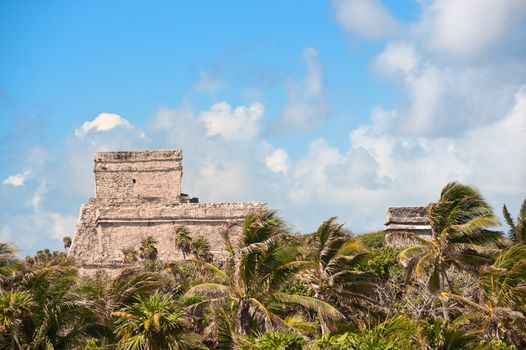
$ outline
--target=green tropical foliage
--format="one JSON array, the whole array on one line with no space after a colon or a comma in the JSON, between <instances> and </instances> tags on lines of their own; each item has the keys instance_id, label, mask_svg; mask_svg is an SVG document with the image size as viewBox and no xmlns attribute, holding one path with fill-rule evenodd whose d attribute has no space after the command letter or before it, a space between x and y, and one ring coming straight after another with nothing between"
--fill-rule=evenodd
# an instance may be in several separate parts
<instances>
[{"instance_id":1,"label":"green tropical foliage","mask_svg":"<svg viewBox=\"0 0 526 350\"><path fill-rule=\"evenodd\" d=\"M196 285L187 292L187 296L199 296L204 299L199 304L208 303L212 308L221 305L229 305L235 320L235 335L243 335L270 330L283 329L296 330L293 326L287 323L280 312L286 304L297 304L330 319L343 318L342 314L333 306L317 298L303 295L285 293L282 288L286 281L294 277L307 262L301 260L303 250L296 243L287 236L284 223L274 212L266 212L262 214L255 214L247 216L243 224L239 246L235 248L230 241L228 232L225 236L225 244L229 250L230 256L225 271L221 271L217 266L209 265L215 276L215 281Z\"/></svg>"},{"instance_id":2,"label":"green tropical foliage","mask_svg":"<svg viewBox=\"0 0 526 350\"><path fill-rule=\"evenodd\" d=\"M301 350L306 343L305 339L296 334L292 332L282 332L268 331L259 337L255 339L246 339L239 349L246 350Z\"/></svg>"},{"instance_id":3,"label":"green tropical foliage","mask_svg":"<svg viewBox=\"0 0 526 350\"><path fill-rule=\"evenodd\" d=\"M188 332L186 321L182 312L176 305L172 295L161 295L157 292L149 297L144 298L139 297L136 302L126 306L120 311L114 312L113 315L117 318L115 332L118 338L117 349L124 350L132 350L137 349L154 350L169 349L186 350L202 348L199 336Z\"/></svg>"},{"instance_id":4,"label":"green tropical foliage","mask_svg":"<svg viewBox=\"0 0 526 350\"><path fill-rule=\"evenodd\" d=\"M324 349L337 350L372 350L376 349L397 350L402 350L414 348L415 342L412 340L416 330L416 325L409 319L402 317L398 317L393 319L388 319L381 323L373 327L364 327L354 332L347 332L341 335L330 336L325 334L320 338L314 341L313 349L320 350Z\"/></svg>"},{"instance_id":5,"label":"green tropical foliage","mask_svg":"<svg viewBox=\"0 0 526 350\"><path fill-rule=\"evenodd\" d=\"M135 249L134 247L130 247L122 249L123 258L123 262L127 264L130 264L138 261L138 253Z\"/></svg>"},{"instance_id":6,"label":"green tropical foliage","mask_svg":"<svg viewBox=\"0 0 526 350\"><path fill-rule=\"evenodd\" d=\"M439 201L428 206L428 213L431 229L431 239L424 238L411 233L404 234L398 233L387 235L387 242L401 235L414 240L417 244L409 247L400 253L400 260L407 267L408 277L413 272L419 279L427 275L427 284L430 292L439 292L444 291L446 282L451 289L451 284L448 278L448 270L453 267L462 270L476 270L479 266L490 263L491 259L486 248L493 247L503 243L503 236L498 232L489 229L498 227L499 221L491 207L474 187L453 182L446 185L442 191Z\"/></svg>"},{"instance_id":7,"label":"green tropical foliage","mask_svg":"<svg viewBox=\"0 0 526 350\"><path fill-rule=\"evenodd\" d=\"M307 256L310 266L306 273L306 280L313 292L314 297L325 301L333 305L337 305L339 309L346 309L350 314L352 310L361 309L366 309L364 305L375 303L370 292L375 287L370 276L358 270L358 264L366 258L367 251L362 244L346 233L343 229L343 225L337 224L336 218L332 217L321 224L317 231L307 239L308 252ZM328 320L321 313L320 321L323 332L329 332Z\"/></svg>"},{"instance_id":8,"label":"green tropical foliage","mask_svg":"<svg viewBox=\"0 0 526 350\"><path fill-rule=\"evenodd\" d=\"M356 240L360 241L365 247L370 248L380 248L384 246L385 237L386 233L382 231L378 231L376 232L372 232L361 234L357 236L356 235Z\"/></svg>"},{"instance_id":9,"label":"green tropical foliage","mask_svg":"<svg viewBox=\"0 0 526 350\"><path fill-rule=\"evenodd\" d=\"M357 267L360 270L366 272L379 279L384 280L388 278L394 268L400 268L398 256L402 249L389 246L384 246L380 247L368 248L369 253L365 260L360 262Z\"/></svg>"},{"instance_id":10,"label":"green tropical foliage","mask_svg":"<svg viewBox=\"0 0 526 350\"><path fill-rule=\"evenodd\" d=\"M526 207L524 203L515 220L504 206L504 216L510 228L507 238L497 230L499 222L489 205L474 187L453 182L444 188L438 201L427 206L432 235L428 238L400 233L385 236L383 231L354 236L333 218L324 221L313 234L291 235L284 221L273 211L249 214L243 222L227 227L223 235L225 255L215 261L205 236L192 235L184 225L175 229L172 249L182 251L184 259L177 261L160 261L155 237L146 237L137 245L122 250L124 264L118 274L110 275L102 271L92 276L79 276L79 267L62 252L54 252L44 249L22 260L17 257L15 246L0 242L0 348L14 350L121 350L207 349L258 350L274 349L363 350L373 349L468 350L501 350L526 349L526 246L523 233ZM402 237L416 244L393 248L389 243ZM64 239L66 251L72 241Z\"/></svg>"},{"instance_id":11,"label":"green tropical foliage","mask_svg":"<svg viewBox=\"0 0 526 350\"><path fill-rule=\"evenodd\" d=\"M519 214L516 220L513 219L506 206L507 205L503 205L503 215L506 221L510 228L508 232L508 235L511 241L515 244L522 244L526 243L526 198L522 204L520 209Z\"/></svg>"},{"instance_id":12,"label":"green tropical foliage","mask_svg":"<svg viewBox=\"0 0 526 350\"><path fill-rule=\"evenodd\" d=\"M497 340L520 341L516 338L516 329L526 329L526 302L526 245L515 245L500 254L492 265L481 269L479 277L479 294L473 299L449 293L443 292L442 296L456 301L468 311L469 318L475 322L487 338Z\"/></svg>"},{"instance_id":13,"label":"green tropical foliage","mask_svg":"<svg viewBox=\"0 0 526 350\"><path fill-rule=\"evenodd\" d=\"M72 241L71 237L67 236L63 237L63 243L65 251L67 252L70 247L71 247Z\"/></svg>"},{"instance_id":14,"label":"green tropical foliage","mask_svg":"<svg viewBox=\"0 0 526 350\"><path fill-rule=\"evenodd\" d=\"M152 261L156 260L158 255L158 251L156 245L158 242L152 236L148 236L141 240L141 241L139 249L139 257L144 260L147 260Z\"/></svg>"},{"instance_id":15,"label":"green tropical foliage","mask_svg":"<svg viewBox=\"0 0 526 350\"><path fill-rule=\"evenodd\" d=\"M191 246L191 251L195 258L207 262L213 262L213 256L210 250L210 244L206 238L201 235L199 235L192 239Z\"/></svg>"},{"instance_id":16,"label":"green tropical foliage","mask_svg":"<svg viewBox=\"0 0 526 350\"><path fill-rule=\"evenodd\" d=\"M173 239L176 249L180 250L183 254L183 258L186 259L186 256L192 252L192 240L189 229L185 226L180 226L175 228L175 232L172 239Z\"/></svg>"},{"instance_id":17,"label":"green tropical foliage","mask_svg":"<svg viewBox=\"0 0 526 350\"><path fill-rule=\"evenodd\" d=\"M23 320L31 316L31 310L34 305L33 300L29 292L12 290L13 291L0 291L0 331L1 337L0 343L4 348L15 347L21 348L24 341L24 336L21 329Z\"/></svg>"}]
</instances>

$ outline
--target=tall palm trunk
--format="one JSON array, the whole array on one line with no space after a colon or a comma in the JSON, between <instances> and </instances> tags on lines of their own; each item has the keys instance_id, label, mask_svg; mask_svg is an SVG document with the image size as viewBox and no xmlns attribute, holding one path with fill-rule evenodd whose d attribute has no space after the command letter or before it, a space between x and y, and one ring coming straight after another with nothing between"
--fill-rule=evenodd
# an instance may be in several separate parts
<instances>
[{"instance_id":1,"label":"tall palm trunk","mask_svg":"<svg viewBox=\"0 0 526 350\"><path fill-rule=\"evenodd\" d=\"M322 313L319 313L319 320L322 334L329 334L330 332L330 328L328 324L328 320L326 319Z\"/></svg>"},{"instance_id":2,"label":"tall palm trunk","mask_svg":"<svg viewBox=\"0 0 526 350\"><path fill-rule=\"evenodd\" d=\"M245 335L249 334L251 330L251 326L249 310L249 303L245 300L241 300L239 304L239 308L237 314L237 325L239 332L241 335Z\"/></svg>"},{"instance_id":3,"label":"tall palm trunk","mask_svg":"<svg viewBox=\"0 0 526 350\"><path fill-rule=\"evenodd\" d=\"M321 313L318 314L322 334L328 334L330 333L329 320ZM313 289L315 298L326 301L320 293L321 286L318 283Z\"/></svg>"},{"instance_id":4,"label":"tall palm trunk","mask_svg":"<svg viewBox=\"0 0 526 350\"><path fill-rule=\"evenodd\" d=\"M16 345L14 333L14 330L12 330L11 339L10 350L16 350Z\"/></svg>"},{"instance_id":5,"label":"tall palm trunk","mask_svg":"<svg viewBox=\"0 0 526 350\"><path fill-rule=\"evenodd\" d=\"M446 273L444 269L440 269L440 273L439 284L440 286L439 291L439 295L443 292L445 291L445 282L447 279ZM447 309L447 305L446 301L442 298L440 298L441 303L442 307L442 311L444 319L448 321L448 322L451 321Z\"/></svg>"}]
</instances>

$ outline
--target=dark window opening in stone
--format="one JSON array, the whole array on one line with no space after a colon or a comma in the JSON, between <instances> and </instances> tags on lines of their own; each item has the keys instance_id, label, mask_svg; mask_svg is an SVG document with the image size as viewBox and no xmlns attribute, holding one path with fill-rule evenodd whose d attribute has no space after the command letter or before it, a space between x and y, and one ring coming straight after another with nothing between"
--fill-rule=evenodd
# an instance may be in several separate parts
<instances>
[{"instance_id":1,"label":"dark window opening in stone","mask_svg":"<svg viewBox=\"0 0 526 350\"><path fill-rule=\"evenodd\" d=\"M131 181L135 184L136 183L136 179L134 179Z\"/></svg>"}]
</instances>

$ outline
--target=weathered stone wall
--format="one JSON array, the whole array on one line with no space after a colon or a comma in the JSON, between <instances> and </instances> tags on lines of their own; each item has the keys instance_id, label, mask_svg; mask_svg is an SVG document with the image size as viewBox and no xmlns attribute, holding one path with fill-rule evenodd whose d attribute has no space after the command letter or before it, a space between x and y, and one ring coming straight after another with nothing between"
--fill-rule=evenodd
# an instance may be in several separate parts
<instances>
[{"instance_id":1,"label":"weathered stone wall","mask_svg":"<svg viewBox=\"0 0 526 350\"><path fill-rule=\"evenodd\" d=\"M388 207L386 211L386 216L385 225L396 224L417 224L424 225L428 223L428 215L427 208L422 206L401 206L397 207Z\"/></svg>"},{"instance_id":2,"label":"weathered stone wall","mask_svg":"<svg viewBox=\"0 0 526 350\"><path fill-rule=\"evenodd\" d=\"M216 259L226 258L227 254L223 241L222 234L232 223L241 223L246 215L266 210L266 204L257 202L243 203L187 203L167 206L161 204L140 206L107 206L92 199L89 204L84 205L81 209L77 230L69 253L82 267L84 274L90 274L95 270L119 269L124 267L122 250L129 247L138 248L142 239L148 236L153 236L157 240L158 260L169 261L183 259L182 253L176 249L173 240L176 228L185 225L189 230L191 236L202 235L209 241L212 253ZM242 226L238 225L229 230L233 240L237 240Z\"/></svg>"},{"instance_id":3,"label":"weathered stone wall","mask_svg":"<svg viewBox=\"0 0 526 350\"><path fill-rule=\"evenodd\" d=\"M181 203L182 152L178 150L161 150L159 151L113 152L100 152L96 154L94 168L96 183L96 196L81 207L75 235L69 253L81 267L81 274L90 275L101 269L113 274L125 267L122 250L131 247L138 250L141 240L148 236L157 239L158 259L165 261L182 259L182 253L176 249L173 240L176 228L185 225L189 230L191 236L202 235L209 241L212 253L216 259L225 258L227 254L223 241L222 234L229 226L233 242L237 241L242 226L231 224L241 223L248 214L266 210L266 204L258 202L236 203Z\"/></svg>"},{"instance_id":4,"label":"weathered stone wall","mask_svg":"<svg viewBox=\"0 0 526 350\"><path fill-rule=\"evenodd\" d=\"M181 193L182 161L182 152L178 150L160 150L156 151L112 152L97 152L94 163L96 191L96 198L101 201L108 200L127 202L143 199L157 199L169 202L177 202Z\"/></svg>"}]
</instances>

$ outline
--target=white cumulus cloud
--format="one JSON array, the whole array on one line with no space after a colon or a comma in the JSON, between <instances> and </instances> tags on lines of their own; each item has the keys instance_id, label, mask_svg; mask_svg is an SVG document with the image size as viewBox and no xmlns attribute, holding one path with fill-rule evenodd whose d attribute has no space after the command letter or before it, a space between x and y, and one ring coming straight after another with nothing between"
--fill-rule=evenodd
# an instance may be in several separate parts
<instances>
[{"instance_id":1,"label":"white cumulus cloud","mask_svg":"<svg viewBox=\"0 0 526 350\"><path fill-rule=\"evenodd\" d=\"M419 55L411 44L403 42L391 42L386 47L377 57L374 62L374 68L379 72L387 75L401 73L407 73L415 69L419 63L420 59Z\"/></svg>"},{"instance_id":2,"label":"white cumulus cloud","mask_svg":"<svg viewBox=\"0 0 526 350\"><path fill-rule=\"evenodd\" d=\"M275 150L269 155L265 159L265 164L272 172L279 173L287 174L289 169L289 157L285 149L280 148Z\"/></svg>"},{"instance_id":3,"label":"white cumulus cloud","mask_svg":"<svg viewBox=\"0 0 526 350\"><path fill-rule=\"evenodd\" d=\"M381 229L385 207L393 205L425 205L437 199L442 187L451 181L458 181L475 185L495 205L520 203L524 197L526 185L526 158L521 155L526 147L526 87L516 91L515 100L500 119L488 125L476 127L457 137L412 137L393 133L393 125L397 124L399 116L396 111L388 111L379 107L373 109L370 123L351 130L349 134L350 145L347 150L334 147L324 139L318 139L311 142L308 151L298 160L290 164L290 180L283 185L288 199L294 206L286 205L284 212L293 222L302 220L312 225L331 215L338 215L342 221L351 221L354 230Z\"/></svg>"},{"instance_id":4,"label":"white cumulus cloud","mask_svg":"<svg viewBox=\"0 0 526 350\"><path fill-rule=\"evenodd\" d=\"M379 0L332 0L336 18L343 28L349 32L355 33L365 38L374 40L381 39L392 36L400 30L400 25L397 21L382 4Z\"/></svg>"},{"instance_id":5,"label":"white cumulus cloud","mask_svg":"<svg viewBox=\"0 0 526 350\"><path fill-rule=\"evenodd\" d=\"M25 182L27 179L30 172L31 171L27 170L23 173L19 173L8 177L2 182L4 185L8 185L16 187L19 187L24 186Z\"/></svg>"},{"instance_id":6,"label":"white cumulus cloud","mask_svg":"<svg viewBox=\"0 0 526 350\"><path fill-rule=\"evenodd\" d=\"M288 101L282 113L282 122L287 126L291 126L300 129L313 129L321 126L327 117L329 110L329 106L325 91L324 82L325 78L323 66L316 49L310 47L304 49L302 55L302 60L307 69L307 75L303 81L287 80Z\"/></svg>"},{"instance_id":7,"label":"white cumulus cloud","mask_svg":"<svg viewBox=\"0 0 526 350\"><path fill-rule=\"evenodd\" d=\"M66 215L56 212L52 212L48 214L48 216L52 223L51 235L55 238L60 240L66 236L73 238L75 230L77 218L71 215Z\"/></svg>"},{"instance_id":8,"label":"white cumulus cloud","mask_svg":"<svg viewBox=\"0 0 526 350\"><path fill-rule=\"evenodd\" d=\"M246 141L254 139L259 134L259 119L264 115L264 106L260 103L252 103L249 107L241 106L232 109L231 105L226 102L220 102L212 105L209 110L201 112L200 118L206 125L208 137L217 135L228 141Z\"/></svg>"},{"instance_id":9,"label":"white cumulus cloud","mask_svg":"<svg viewBox=\"0 0 526 350\"><path fill-rule=\"evenodd\" d=\"M498 54L497 48L503 49L504 45L509 45L520 36L524 36L523 30L520 29L520 20L526 16L526 8L524 0L473 0L469 1L461 0L436 0L429 2L424 2L423 15L417 28L423 34L424 42L431 50L445 53L463 59L471 59L487 53Z\"/></svg>"},{"instance_id":10,"label":"white cumulus cloud","mask_svg":"<svg viewBox=\"0 0 526 350\"><path fill-rule=\"evenodd\" d=\"M396 129L406 134L416 136L448 136L461 134L472 128L490 124L501 118L506 112L514 99L514 94L523 82L526 75L526 66L511 59L504 65L489 65L485 64L464 66L445 63L417 50L414 44L406 42L390 42L374 60L372 66L375 71L395 80L406 94L398 109L399 120Z\"/></svg>"},{"instance_id":11,"label":"white cumulus cloud","mask_svg":"<svg viewBox=\"0 0 526 350\"><path fill-rule=\"evenodd\" d=\"M83 123L82 127L75 129L75 135L80 138L93 129L98 132L103 132L108 131L117 127L122 126L127 128L131 128L132 126L127 120L116 114L103 112L99 114L96 118L91 121L87 121Z\"/></svg>"}]
</instances>

